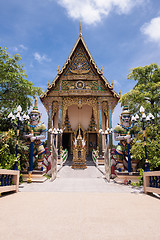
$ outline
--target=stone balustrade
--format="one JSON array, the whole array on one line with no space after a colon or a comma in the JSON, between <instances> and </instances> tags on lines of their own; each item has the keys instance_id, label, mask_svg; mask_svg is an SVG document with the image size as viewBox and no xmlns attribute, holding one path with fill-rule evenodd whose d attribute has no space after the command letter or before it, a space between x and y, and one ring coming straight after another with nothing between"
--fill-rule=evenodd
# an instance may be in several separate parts
<instances>
[{"instance_id":1,"label":"stone balustrade","mask_svg":"<svg viewBox=\"0 0 160 240\"><path fill-rule=\"evenodd\" d=\"M149 192L153 193L160 194L160 171L153 171L149 172L144 172L143 175L144 191L144 193L148 193Z\"/></svg>"},{"instance_id":2,"label":"stone balustrade","mask_svg":"<svg viewBox=\"0 0 160 240\"><path fill-rule=\"evenodd\" d=\"M18 192L19 182L19 171L15 170L0 169L0 194L6 192L13 191L17 193Z\"/></svg>"}]
</instances>

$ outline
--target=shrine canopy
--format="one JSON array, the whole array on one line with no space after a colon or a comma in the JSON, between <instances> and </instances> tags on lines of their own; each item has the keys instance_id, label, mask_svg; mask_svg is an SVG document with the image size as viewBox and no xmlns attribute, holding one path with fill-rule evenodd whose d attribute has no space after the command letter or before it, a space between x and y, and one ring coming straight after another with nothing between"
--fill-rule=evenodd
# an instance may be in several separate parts
<instances>
[{"instance_id":1,"label":"shrine canopy","mask_svg":"<svg viewBox=\"0 0 160 240\"><path fill-rule=\"evenodd\" d=\"M57 68L57 75L50 85L48 82L47 90L44 93L40 98L48 113L49 113L49 108L53 103L57 102L57 107L54 104L54 108L58 108L59 103L65 100L68 101L72 101L73 100L75 104L80 104L80 97L84 98L93 99L99 102L103 102L107 103L107 107L110 106L112 113L120 98L120 96L113 90L113 82L111 85L103 75L103 68L99 69L96 64L90 53L82 36L82 33L80 32L79 36L71 52L64 65L61 69ZM52 111L56 111L56 109L52 109ZM93 106L94 109L97 106Z\"/></svg>"}]
</instances>

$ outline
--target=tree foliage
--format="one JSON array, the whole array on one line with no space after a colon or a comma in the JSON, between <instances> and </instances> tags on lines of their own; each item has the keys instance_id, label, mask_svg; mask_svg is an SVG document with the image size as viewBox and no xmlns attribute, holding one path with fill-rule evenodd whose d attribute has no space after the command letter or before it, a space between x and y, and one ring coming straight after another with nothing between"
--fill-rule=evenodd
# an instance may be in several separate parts
<instances>
[{"instance_id":1,"label":"tree foliage","mask_svg":"<svg viewBox=\"0 0 160 240\"><path fill-rule=\"evenodd\" d=\"M18 144L18 158L16 158L16 138L14 130L10 130L7 132L0 132L0 168L7 169L12 169L14 168L15 160L18 160L19 165L19 169L20 171L22 167L23 169L23 166L28 159L27 158L26 152L28 149L24 141L25 140L19 139Z\"/></svg>"},{"instance_id":2,"label":"tree foliage","mask_svg":"<svg viewBox=\"0 0 160 240\"><path fill-rule=\"evenodd\" d=\"M33 83L27 80L27 76L23 68L25 66L22 64L20 64L21 60L21 56L18 54L16 54L11 57L6 48L0 47L0 168L13 169L16 158L16 135L15 133L17 128L17 124L16 120L11 122L7 117L10 112L15 110L20 104L24 113L30 108L32 104L32 100L36 95L40 95L42 93L42 89L38 87L34 87ZM18 155L19 169L23 169L23 165L28 161L28 155L25 154L28 149L24 141L23 136L20 135L18 142ZM22 122L19 127L22 128ZM6 133L2 131L7 131Z\"/></svg>"},{"instance_id":3,"label":"tree foliage","mask_svg":"<svg viewBox=\"0 0 160 240\"><path fill-rule=\"evenodd\" d=\"M32 98L42 93L42 89L38 87L34 87L33 83L27 80L27 76L23 68L24 66L25 65L19 63L22 59L20 55L16 54L11 57L6 48L4 48L0 47L0 115L2 115L6 112L7 113L14 110L20 104L23 110L24 111L28 110L32 104Z\"/></svg>"},{"instance_id":4,"label":"tree foliage","mask_svg":"<svg viewBox=\"0 0 160 240\"><path fill-rule=\"evenodd\" d=\"M154 123L150 124L146 129L146 137L145 135L146 140L147 152L148 156L147 157L150 164L151 170L155 169L160 168L160 129L159 124L160 102L160 67L156 64L152 64L142 67L138 67L131 70L126 79L132 80L132 79L136 81L136 85L134 86L132 90L123 95L120 100L121 106L128 105L131 113L134 114L140 114L139 112L140 106L143 106L147 115L150 111L154 115L155 119L154 118ZM140 167L144 167L145 158L144 143L144 133L141 128L140 132L134 140L132 145L131 152L134 158L140 160ZM139 126L141 123L139 121Z\"/></svg>"},{"instance_id":5,"label":"tree foliage","mask_svg":"<svg viewBox=\"0 0 160 240\"><path fill-rule=\"evenodd\" d=\"M157 169L158 171L160 168L160 132L158 128L158 126L154 125L151 126L146 128L146 139L147 155L147 159L149 163L150 169L153 170ZM144 144L144 135L143 131L140 131L140 132L137 136L133 141L133 145L131 149L131 151L133 158L139 160L139 166L140 168L144 168L145 160L146 160Z\"/></svg>"},{"instance_id":6,"label":"tree foliage","mask_svg":"<svg viewBox=\"0 0 160 240\"><path fill-rule=\"evenodd\" d=\"M157 124L159 120L160 106L160 69L158 65L156 64L152 64L142 67L138 67L131 69L129 75L128 73L127 79L131 80L135 80L137 82L133 89L122 96L120 100L121 106L124 106L126 103L129 107L130 111L134 114L139 112L139 109L141 105L145 108L146 113L147 113L151 112L155 117L155 121Z\"/></svg>"}]
</instances>

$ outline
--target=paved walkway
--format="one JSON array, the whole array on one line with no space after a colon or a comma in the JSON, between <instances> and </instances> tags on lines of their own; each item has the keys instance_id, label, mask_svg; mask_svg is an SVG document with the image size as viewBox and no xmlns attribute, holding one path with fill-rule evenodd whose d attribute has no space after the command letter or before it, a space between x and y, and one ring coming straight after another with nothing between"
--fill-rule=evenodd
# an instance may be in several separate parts
<instances>
[{"instance_id":1,"label":"paved walkway","mask_svg":"<svg viewBox=\"0 0 160 240\"><path fill-rule=\"evenodd\" d=\"M134 240L160 240L159 220L160 212L160 203L159 199L143 194L142 189L135 189L128 186L120 185L113 182L107 183L102 173L94 167L90 166L85 170L74 170L69 168L69 166L65 166L58 174L58 178L53 182L47 181L42 184L21 184L19 193L6 195L0 198L0 240L54 240Z\"/></svg>"},{"instance_id":2,"label":"paved walkway","mask_svg":"<svg viewBox=\"0 0 160 240\"><path fill-rule=\"evenodd\" d=\"M57 177L55 181L51 182L51 180L48 180L43 183L34 183L30 184L26 183L21 184L20 189L21 192L107 192L126 193L124 192L138 193L143 191L143 188L137 188L130 186L121 185L116 183L112 180L108 183L104 176L103 171L104 173L104 168L105 167L101 166L99 171L97 168L94 164L90 163L87 167L87 169L72 169L70 164L66 164L65 166L61 168L57 175Z\"/></svg>"}]
</instances>

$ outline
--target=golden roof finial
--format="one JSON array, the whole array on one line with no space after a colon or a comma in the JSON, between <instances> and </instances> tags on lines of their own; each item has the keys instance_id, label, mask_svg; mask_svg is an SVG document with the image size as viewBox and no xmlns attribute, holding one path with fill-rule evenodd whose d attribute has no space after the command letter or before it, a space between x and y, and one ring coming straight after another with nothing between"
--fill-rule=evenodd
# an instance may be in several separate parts
<instances>
[{"instance_id":1,"label":"golden roof finial","mask_svg":"<svg viewBox=\"0 0 160 240\"><path fill-rule=\"evenodd\" d=\"M83 36L82 35L81 30L81 21L80 19L79 31L79 37Z\"/></svg>"},{"instance_id":2,"label":"golden roof finial","mask_svg":"<svg viewBox=\"0 0 160 240\"><path fill-rule=\"evenodd\" d=\"M61 65L58 65L57 69L57 73L58 75L60 71L59 66Z\"/></svg>"},{"instance_id":3,"label":"golden roof finial","mask_svg":"<svg viewBox=\"0 0 160 240\"><path fill-rule=\"evenodd\" d=\"M119 92L120 98L122 93L120 89Z\"/></svg>"},{"instance_id":4,"label":"golden roof finial","mask_svg":"<svg viewBox=\"0 0 160 240\"><path fill-rule=\"evenodd\" d=\"M47 83L47 88L49 88L49 79Z\"/></svg>"},{"instance_id":5,"label":"golden roof finial","mask_svg":"<svg viewBox=\"0 0 160 240\"><path fill-rule=\"evenodd\" d=\"M80 134L80 122L78 128L79 126L79 136Z\"/></svg>"},{"instance_id":6,"label":"golden roof finial","mask_svg":"<svg viewBox=\"0 0 160 240\"><path fill-rule=\"evenodd\" d=\"M103 66L101 64L101 72L103 75Z\"/></svg>"},{"instance_id":7,"label":"golden roof finial","mask_svg":"<svg viewBox=\"0 0 160 240\"><path fill-rule=\"evenodd\" d=\"M79 124L79 131L78 135L77 140L82 140L82 138L80 128L80 122Z\"/></svg>"},{"instance_id":8,"label":"golden roof finial","mask_svg":"<svg viewBox=\"0 0 160 240\"><path fill-rule=\"evenodd\" d=\"M114 81L112 79L112 84L111 85L113 89L114 86Z\"/></svg>"}]
</instances>

